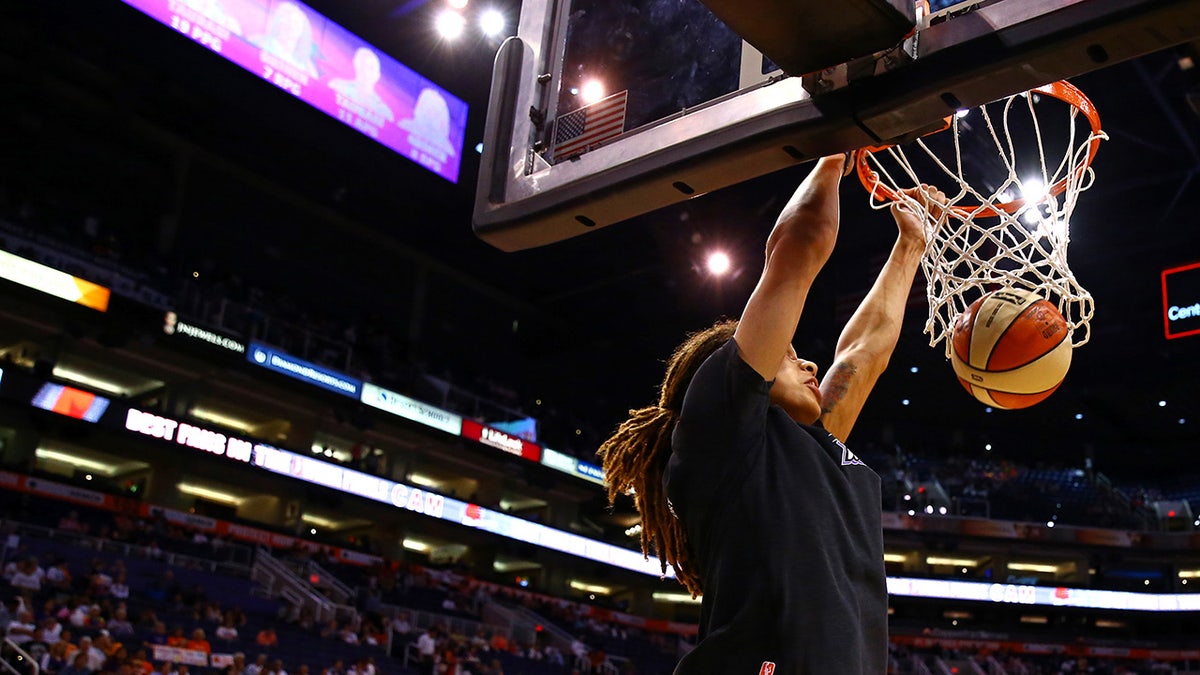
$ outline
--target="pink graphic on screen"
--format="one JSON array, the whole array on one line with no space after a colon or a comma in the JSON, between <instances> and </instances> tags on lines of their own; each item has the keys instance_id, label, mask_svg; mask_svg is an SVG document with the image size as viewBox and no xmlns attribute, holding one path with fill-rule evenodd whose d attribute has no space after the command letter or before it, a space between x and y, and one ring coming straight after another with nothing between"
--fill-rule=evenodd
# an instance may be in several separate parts
<instances>
[{"instance_id":1,"label":"pink graphic on screen","mask_svg":"<svg viewBox=\"0 0 1200 675\"><path fill-rule=\"evenodd\" d=\"M300 2L289 0L122 0L129 5L186 36L448 180L457 183L468 110L466 103Z\"/></svg>"}]
</instances>

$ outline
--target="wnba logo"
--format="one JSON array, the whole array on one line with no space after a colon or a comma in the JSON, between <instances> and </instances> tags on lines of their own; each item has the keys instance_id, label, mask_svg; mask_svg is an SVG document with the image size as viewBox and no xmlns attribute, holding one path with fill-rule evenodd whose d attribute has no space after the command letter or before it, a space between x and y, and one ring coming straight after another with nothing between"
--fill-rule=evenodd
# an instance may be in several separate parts
<instances>
[{"instance_id":1,"label":"wnba logo","mask_svg":"<svg viewBox=\"0 0 1200 675\"><path fill-rule=\"evenodd\" d=\"M763 662L758 675L773 675L776 665L774 662Z\"/></svg>"}]
</instances>

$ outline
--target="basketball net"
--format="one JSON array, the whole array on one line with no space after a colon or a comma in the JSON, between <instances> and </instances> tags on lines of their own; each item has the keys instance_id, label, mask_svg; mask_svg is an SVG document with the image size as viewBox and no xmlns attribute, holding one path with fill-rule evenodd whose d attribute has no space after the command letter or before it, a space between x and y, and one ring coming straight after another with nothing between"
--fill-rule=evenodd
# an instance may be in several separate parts
<instances>
[{"instance_id":1,"label":"basketball net","mask_svg":"<svg viewBox=\"0 0 1200 675\"><path fill-rule=\"evenodd\" d=\"M1094 307L1091 295L1077 282L1068 265L1069 223L1079 194L1091 186L1095 177L1090 165L1100 141L1106 138L1093 105L1078 89L1063 81L996 101L948 119L948 129L916 140L907 147L884 146L861 149L856 158L858 175L869 192L871 208L883 209L898 201L925 221L927 246L921 264L926 277L929 312L925 328L932 347L944 341L947 357L952 347L950 338L955 319L983 294L1002 288L1024 288L1035 292L1057 306L1069 325L1073 348L1088 342ZM945 208L927 208L918 200L900 191L926 183L947 194Z\"/></svg>"}]
</instances>

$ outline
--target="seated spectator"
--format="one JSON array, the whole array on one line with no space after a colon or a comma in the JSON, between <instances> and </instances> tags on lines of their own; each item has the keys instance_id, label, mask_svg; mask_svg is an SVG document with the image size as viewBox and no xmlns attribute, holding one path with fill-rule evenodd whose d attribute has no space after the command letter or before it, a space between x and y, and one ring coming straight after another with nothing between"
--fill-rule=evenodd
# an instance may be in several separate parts
<instances>
[{"instance_id":1,"label":"seated spectator","mask_svg":"<svg viewBox=\"0 0 1200 675\"><path fill-rule=\"evenodd\" d=\"M246 668L245 656L243 652L235 652L232 657L231 670L231 675L243 675Z\"/></svg>"},{"instance_id":2,"label":"seated spectator","mask_svg":"<svg viewBox=\"0 0 1200 675\"><path fill-rule=\"evenodd\" d=\"M244 671L245 675L262 675L267 666L267 655L264 653L260 653L256 658L254 663L247 665Z\"/></svg>"},{"instance_id":3,"label":"seated spectator","mask_svg":"<svg viewBox=\"0 0 1200 675\"><path fill-rule=\"evenodd\" d=\"M333 664L322 670L321 675L345 675L345 668L342 660L338 659Z\"/></svg>"},{"instance_id":4,"label":"seated spectator","mask_svg":"<svg viewBox=\"0 0 1200 675\"><path fill-rule=\"evenodd\" d=\"M174 664L168 661L162 661L155 672L159 675L176 675Z\"/></svg>"},{"instance_id":5,"label":"seated spectator","mask_svg":"<svg viewBox=\"0 0 1200 675\"><path fill-rule=\"evenodd\" d=\"M47 652L43 657L39 665L42 672L50 675L54 675L60 672L70 664L70 660L65 643L56 641L51 644Z\"/></svg>"},{"instance_id":6,"label":"seated spectator","mask_svg":"<svg viewBox=\"0 0 1200 675\"><path fill-rule=\"evenodd\" d=\"M238 632L237 627L233 625L233 621L232 617L228 617L216 630L215 635L217 639L225 641L233 641L238 639Z\"/></svg>"},{"instance_id":7,"label":"seated spectator","mask_svg":"<svg viewBox=\"0 0 1200 675\"><path fill-rule=\"evenodd\" d=\"M94 640L94 647L99 649L107 657L111 657L117 654L123 647L122 643L113 639L109 630L105 629L100 631Z\"/></svg>"},{"instance_id":8,"label":"seated spectator","mask_svg":"<svg viewBox=\"0 0 1200 675\"><path fill-rule=\"evenodd\" d=\"M154 623L153 627L147 636L145 642L151 645L168 645L169 638L167 637L165 625L160 621Z\"/></svg>"},{"instance_id":9,"label":"seated spectator","mask_svg":"<svg viewBox=\"0 0 1200 675\"><path fill-rule=\"evenodd\" d=\"M278 638L276 632L273 627L268 626L260 631L257 635L255 641L257 645L264 647L273 647L278 645Z\"/></svg>"},{"instance_id":10,"label":"seated spectator","mask_svg":"<svg viewBox=\"0 0 1200 675\"><path fill-rule=\"evenodd\" d=\"M143 649L137 651L129 662L134 675L152 675L154 669L152 664L147 656L146 651Z\"/></svg>"},{"instance_id":11,"label":"seated spectator","mask_svg":"<svg viewBox=\"0 0 1200 675\"><path fill-rule=\"evenodd\" d=\"M93 669L89 667L89 656L81 650L74 656L71 663L58 671L58 675L91 675Z\"/></svg>"},{"instance_id":12,"label":"seated spectator","mask_svg":"<svg viewBox=\"0 0 1200 675\"><path fill-rule=\"evenodd\" d=\"M41 624L42 635L42 639L51 645L60 639L63 629L62 625L58 621L52 614L48 614Z\"/></svg>"},{"instance_id":13,"label":"seated spectator","mask_svg":"<svg viewBox=\"0 0 1200 675\"><path fill-rule=\"evenodd\" d=\"M84 525L79 521L77 511L71 510L58 521L57 529L67 532L80 533L84 531Z\"/></svg>"},{"instance_id":14,"label":"seated spectator","mask_svg":"<svg viewBox=\"0 0 1200 675\"><path fill-rule=\"evenodd\" d=\"M19 564L15 573L10 580L11 585L23 595L30 596L40 591L45 572L38 564L37 559L32 557L26 559Z\"/></svg>"},{"instance_id":15,"label":"seated spectator","mask_svg":"<svg viewBox=\"0 0 1200 675\"><path fill-rule=\"evenodd\" d=\"M37 629L32 612L25 610L21 610L13 620L6 626L5 637L18 645L23 645L30 642L34 639L34 634Z\"/></svg>"},{"instance_id":16,"label":"seated spectator","mask_svg":"<svg viewBox=\"0 0 1200 675\"><path fill-rule=\"evenodd\" d=\"M206 654L210 654L212 650L210 644L206 638L205 630L197 627L193 632L191 638L187 641L186 648L203 652Z\"/></svg>"},{"instance_id":17,"label":"seated spectator","mask_svg":"<svg viewBox=\"0 0 1200 675\"><path fill-rule=\"evenodd\" d=\"M359 636L349 624L341 631L340 638L345 644L359 644Z\"/></svg>"},{"instance_id":18,"label":"seated spectator","mask_svg":"<svg viewBox=\"0 0 1200 675\"><path fill-rule=\"evenodd\" d=\"M330 621L327 625L322 628L320 635L323 638L330 639L340 635L341 629L336 619Z\"/></svg>"},{"instance_id":19,"label":"seated spectator","mask_svg":"<svg viewBox=\"0 0 1200 675\"><path fill-rule=\"evenodd\" d=\"M177 626L172 629L171 635L167 639L166 645L173 647L185 648L188 640L184 634L184 628Z\"/></svg>"},{"instance_id":20,"label":"seated spectator","mask_svg":"<svg viewBox=\"0 0 1200 675\"><path fill-rule=\"evenodd\" d=\"M79 639L79 652L86 657L86 667L88 671L95 671L100 669L107 659L106 655L99 649L93 645L92 637L84 636Z\"/></svg>"},{"instance_id":21,"label":"seated spectator","mask_svg":"<svg viewBox=\"0 0 1200 675\"><path fill-rule=\"evenodd\" d=\"M288 675L287 671L284 669L282 661L279 659L273 659L267 669L264 671L266 675Z\"/></svg>"},{"instance_id":22,"label":"seated spectator","mask_svg":"<svg viewBox=\"0 0 1200 675\"><path fill-rule=\"evenodd\" d=\"M492 650L499 652L507 652L509 649L508 639L502 634L497 632L492 635L490 645Z\"/></svg>"},{"instance_id":23,"label":"seated spectator","mask_svg":"<svg viewBox=\"0 0 1200 675\"><path fill-rule=\"evenodd\" d=\"M71 589L72 579L68 562L63 560L46 570L45 584L57 590L65 591Z\"/></svg>"},{"instance_id":24,"label":"seated spectator","mask_svg":"<svg viewBox=\"0 0 1200 675\"><path fill-rule=\"evenodd\" d=\"M126 576L124 572L120 572L109 588L108 591L109 596L121 600L126 600L129 596L129 588L126 581Z\"/></svg>"},{"instance_id":25,"label":"seated spectator","mask_svg":"<svg viewBox=\"0 0 1200 675\"><path fill-rule=\"evenodd\" d=\"M132 624L128 621L126 608L122 607L117 609L112 620L107 623L107 629L114 638L127 638L133 636L135 631Z\"/></svg>"}]
</instances>

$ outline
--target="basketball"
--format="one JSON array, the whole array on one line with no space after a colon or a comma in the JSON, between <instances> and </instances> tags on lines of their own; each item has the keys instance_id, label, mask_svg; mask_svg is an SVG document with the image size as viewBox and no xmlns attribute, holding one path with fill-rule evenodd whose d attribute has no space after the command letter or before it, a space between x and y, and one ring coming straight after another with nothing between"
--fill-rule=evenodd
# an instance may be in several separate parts
<instances>
[{"instance_id":1,"label":"basketball","mask_svg":"<svg viewBox=\"0 0 1200 675\"><path fill-rule=\"evenodd\" d=\"M1063 316L1053 304L1030 291L1019 289L1005 289L988 293L974 302L954 323L952 341L952 364L960 383L979 401L996 408L1017 409L1029 407L1049 397L1061 384L1070 366L1072 351L1069 329Z\"/></svg>"}]
</instances>

